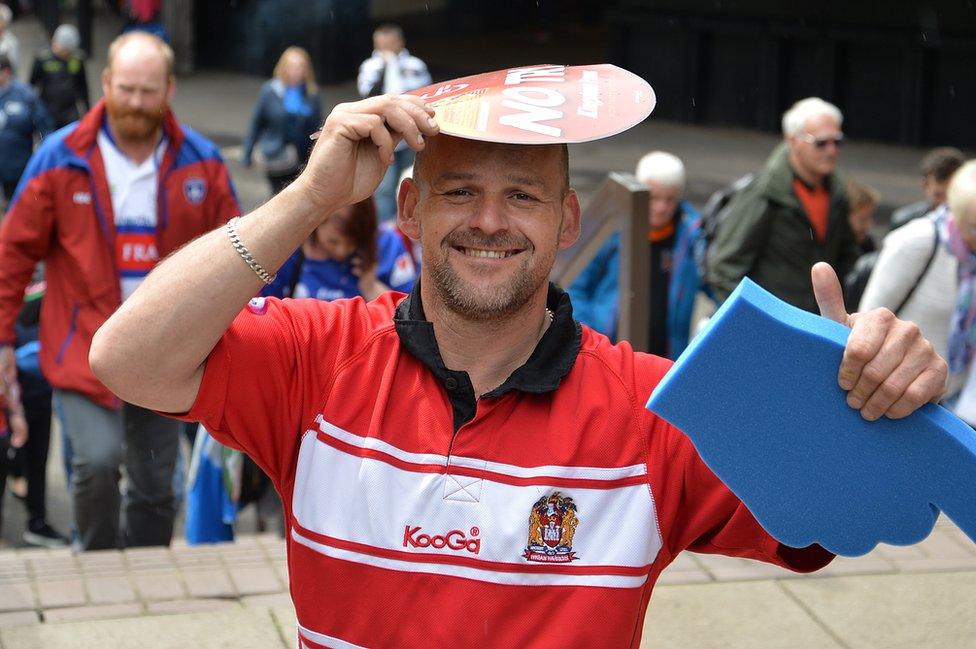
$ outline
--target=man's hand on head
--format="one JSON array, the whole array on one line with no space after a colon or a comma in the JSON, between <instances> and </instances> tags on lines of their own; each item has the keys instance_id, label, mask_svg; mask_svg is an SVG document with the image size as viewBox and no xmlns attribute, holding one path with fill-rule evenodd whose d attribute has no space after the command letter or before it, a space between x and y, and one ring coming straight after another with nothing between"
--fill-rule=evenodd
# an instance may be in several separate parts
<instances>
[{"instance_id":1,"label":"man's hand on head","mask_svg":"<svg viewBox=\"0 0 976 649\"><path fill-rule=\"evenodd\" d=\"M420 97L405 95L383 95L356 102L337 105L325 121L305 169L294 184L312 204L330 211L360 201L372 195L393 159L395 147L402 140L417 152L425 147L425 138L436 135L439 130L433 118L434 112Z\"/></svg>"},{"instance_id":2,"label":"man's hand on head","mask_svg":"<svg viewBox=\"0 0 976 649\"><path fill-rule=\"evenodd\" d=\"M935 352L931 343L923 337L916 324L898 319L890 310L882 308L863 313L848 314L844 306L842 289L835 272L830 265L822 262L813 266L811 273L814 292L822 315L851 328L838 375L838 383L848 394L847 403L869 421L884 416L895 419L907 416L926 403L938 401L944 392L948 375L947 363Z\"/></svg>"}]
</instances>

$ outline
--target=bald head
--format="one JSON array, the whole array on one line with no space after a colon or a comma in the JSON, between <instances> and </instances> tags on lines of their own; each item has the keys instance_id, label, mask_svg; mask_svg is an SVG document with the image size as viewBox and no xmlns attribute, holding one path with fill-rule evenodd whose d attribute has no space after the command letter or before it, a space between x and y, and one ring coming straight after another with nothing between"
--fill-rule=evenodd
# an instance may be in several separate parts
<instances>
[{"instance_id":1,"label":"bald head","mask_svg":"<svg viewBox=\"0 0 976 649\"><path fill-rule=\"evenodd\" d=\"M124 64L157 69L167 77L172 77L174 73L174 54L171 48L161 39L149 33L140 31L132 31L117 37L109 46L106 73L111 74L117 66Z\"/></svg>"}]
</instances>

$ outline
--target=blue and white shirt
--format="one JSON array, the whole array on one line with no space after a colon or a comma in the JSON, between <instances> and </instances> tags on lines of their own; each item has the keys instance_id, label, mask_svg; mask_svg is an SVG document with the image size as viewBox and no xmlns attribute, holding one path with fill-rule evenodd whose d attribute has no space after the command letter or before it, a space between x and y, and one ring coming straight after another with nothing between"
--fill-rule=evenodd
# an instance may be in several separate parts
<instances>
[{"instance_id":1,"label":"blue and white shirt","mask_svg":"<svg viewBox=\"0 0 976 649\"><path fill-rule=\"evenodd\" d=\"M300 256L297 250L278 271L276 279L262 291L262 296L305 298L309 297L329 301L360 296L358 279L353 272L352 258L343 261L303 259L293 296L288 294ZM377 234L377 278L393 290L408 293L412 288L417 276L417 269L409 253L405 248L400 237L390 229L381 227Z\"/></svg>"}]
</instances>

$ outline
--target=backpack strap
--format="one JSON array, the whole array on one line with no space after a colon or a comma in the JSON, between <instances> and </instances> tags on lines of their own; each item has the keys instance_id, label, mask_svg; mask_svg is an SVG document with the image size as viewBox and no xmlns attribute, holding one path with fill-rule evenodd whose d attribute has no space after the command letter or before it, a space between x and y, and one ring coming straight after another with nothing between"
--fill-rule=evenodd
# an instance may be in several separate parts
<instances>
[{"instance_id":1,"label":"backpack strap","mask_svg":"<svg viewBox=\"0 0 976 649\"><path fill-rule=\"evenodd\" d=\"M932 250L926 262L919 275L907 294L894 311L894 315L898 316L915 292L919 285L926 275L933 262L938 250L939 240L939 230L938 225L933 219L933 245Z\"/></svg>"}]
</instances>

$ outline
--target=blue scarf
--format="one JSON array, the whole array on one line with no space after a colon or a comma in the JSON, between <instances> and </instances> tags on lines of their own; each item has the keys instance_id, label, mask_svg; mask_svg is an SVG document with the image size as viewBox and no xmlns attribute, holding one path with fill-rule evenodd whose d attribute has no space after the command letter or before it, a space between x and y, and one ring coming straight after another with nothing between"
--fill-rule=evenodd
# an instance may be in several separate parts
<instances>
[{"instance_id":1,"label":"blue scarf","mask_svg":"<svg viewBox=\"0 0 976 649\"><path fill-rule=\"evenodd\" d=\"M284 107L287 113L305 116L311 115L312 108L305 100L305 85L286 86L283 99Z\"/></svg>"}]
</instances>

